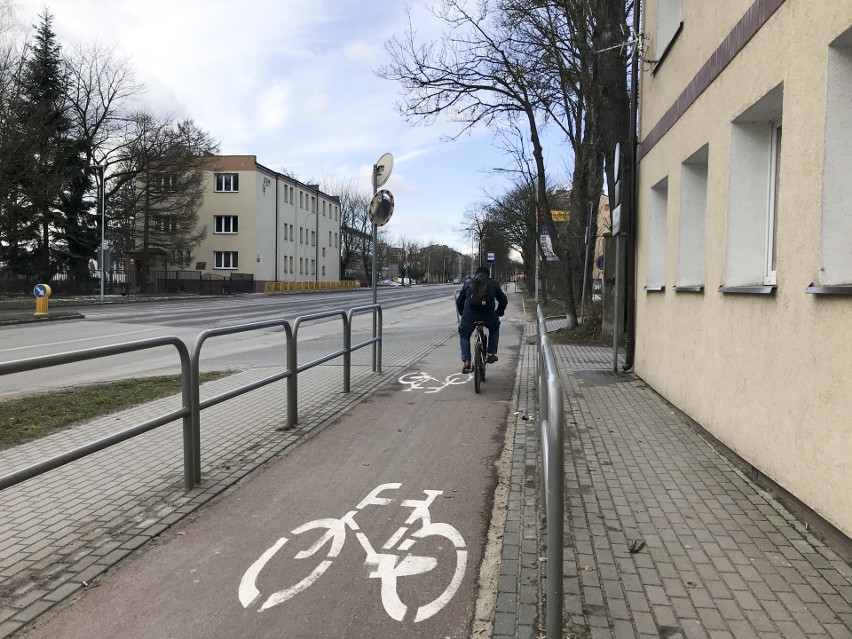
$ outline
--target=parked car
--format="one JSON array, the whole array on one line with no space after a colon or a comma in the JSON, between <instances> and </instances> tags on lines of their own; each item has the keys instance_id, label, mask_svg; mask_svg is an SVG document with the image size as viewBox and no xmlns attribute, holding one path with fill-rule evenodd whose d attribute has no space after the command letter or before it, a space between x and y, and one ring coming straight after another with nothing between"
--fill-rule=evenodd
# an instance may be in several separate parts
<instances>
[{"instance_id":1,"label":"parked car","mask_svg":"<svg viewBox=\"0 0 852 639\"><path fill-rule=\"evenodd\" d=\"M453 284L457 285L460 284L460 278L456 277L453 281Z\"/></svg>"}]
</instances>

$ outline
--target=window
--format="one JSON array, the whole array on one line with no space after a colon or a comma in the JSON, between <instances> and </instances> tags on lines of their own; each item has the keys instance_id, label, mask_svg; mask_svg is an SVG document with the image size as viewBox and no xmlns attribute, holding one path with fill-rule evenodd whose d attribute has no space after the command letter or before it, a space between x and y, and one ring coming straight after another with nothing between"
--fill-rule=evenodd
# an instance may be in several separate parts
<instances>
[{"instance_id":1,"label":"window","mask_svg":"<svg viewBox=\"0 0 852 639\"><path fill-rule=\"evenodd\" d=\"M316 212L317 210L317 205L316 198L315 196L311 196L311 211Z\"/></svg>"},{"instance_id":2,"label":"window","mask_svg":"<svg viewBox=\"0 0 852 639\"><path fill-rule=\"evenodd\" d=\"M664 288L666 279L667 218L668 198L668 178L664 178L651 189L650 218L648 249L648 267L646 289L651 290L660 290Z\"/></svg>"},{"instance_id":3,"label":"window","mask_svg":"<svg viewBox=\"0 0 852 639\"><path fill-rule=\"evenodd\" d=\"M177 179L174 174L164 173L157 173L152 176L152 190L159 192L175 192L177 185Z\"/></svg>"},{"instance_id":4,"label":"window","mask_svg":"<svg viewBox=\"0 0 852 639\"><path fill-rule=\"evenodd\" d=\"M326 217L326 203L324 200L322 203L322 213L323 217Z\"/></svg>"},{"instance_id":5,"label":"window","mask_svg":"<svg viewBox=\"0 0 852 639\"><path fill-rule=\"evenodd\" d=\"M304 243L304 228L302 227L300 227L300 243Z\"/></svg>"},{"instance_id":6,"label":"window","mask_svg":"<svg viewBox=\"0 0 852 639\"><path fill-rule=\"evenodd\" d=\"M323 264L322 269L322 275L323 277L326 276L326 268Z\"/></svg>"},{"instance_id":7,"label":"window","mask_svg":"<svg viewBox=\"0 0 852 639\"><path fill-rule=\"evenodd\" d=\"M852 111L849 107L852 102L852 29L848 29L829 47L825 126L825 138L820 243L819 283L823 286L839 286L852 284L852 209L852 189L848 188L852 180Z\"/></svg>"},{"instance_id":8,"label":"window","mask_svg":"<svg viewBox=\"0 0 852 639\"><path fill-rule=\"evenodd\" d=\"M283 268L283 272L286 273L288 272L288 259L286 255L283 255L283 261L282 259Z\"/></svg>"},{"instance_id":9,"label":"window","mask_svg":"<svg viewBox=\"0 0 852 639\"><path fill-rule=\"evenodd\" d=\"M214 268L219 269L238 269L238 252L234 251L215 251L214 254L215 264Z\"/></svg>"},{"instance_id":10,"label":"window","mask_svg":"<svg viewBox=\"0 0 852 639\"><path fill-rule=\"evenodd\" d=\"M311 258L310 263L311 269L310 274L312 275L316 274L315 260Z\"/></svg>"},{"instance_id":11,"label":"window","mask_svg":"<svg viewBox=\"0 0 852 639\"><path fill-rule=\"evenodd\" d=\"M775 286L776 282L777 253L776 248L778 209L780 192L781 120L783 101L783 85L779 85L747 110L732 123L730 149L727 241L725 287Z\"/></svg>"},{"instance_id":12,"label":"window","mask_svg":"<svg viewBox=\"0 0 852 639\"><path fill-rule=\"evenodd\" d=\"M300 275L304 273L304 258L299 258L299 273Z\"/></svg>"},{"instance_id":13,"label":"window","mask_svg":"<svg viewBox=\"0 0 852 639\"><path fill-rule=\"evenodd\" d=\"M236 234L238 231L238 216L234 215L229 215L225 216L214 216L214 233L221 234Z\"/></svg>"},{"instance_id":14,"label":"window","mask_svg":"<svg viewBox=\"0 0 852 639\"><path fill-rule=\"evenodd\" d=\"M685 161L681 167L678 257L676 284L677 288L688 288L703 287L704 281L705 226L707 199L708 157L708 146L705 145Z\"/></svg>"},{"instance_id":15,"label":"window","mask_svg":"<svg viewBox=\"0 0 852 639\"><path fill-rule=\"evenodd\" d=\"M329 233L328 242L329 246L332 246L332 231L329 231Z\"/></svg>"},{"instance_id":16,"label":"window","mask_svg":"<svg viewBox=\"0 0 852 639\"><path fill-rule=\"evenodd\" d=\"M311 230L310 235L311 233L311 246L315 246L316 244L315 231Z\"/></svg>"},{"instance_id":17,"label":"window","mask_svg":"<svg viewBox=\"0 0 852 639\"><path fill-rule=\"evenodd\" d=\"M336 232L334 235L334 246L336 247L340 246L338 244L338 235Z\"/></svg>"},{"instance_id":18,"label":"window","mask_svg":"<svg viewBox=\"0 0 852 639\"><path fill-rule=\"evenodd\" d=\"M780 157L782 130L781 121L777 120L772 123L769 176L770 180L768 199L765 254L766 260L764 278L764 285L776 285L777 245L777 226L778 198L780 170Z\"/></svg>"},{"instance_id":19,"label":"window","mask_svg":"<svg viewBox=\"0 0 852 639\"><path fill-rule=\"evenodd\" d=\"M154 229L155 231L167 233L177 233L177 221L176 216L166 216L158 215L153 217Z\"/></svg>"},{"instance_id":20,"label":"window","mask_svg":"<svg viewBox=\"0 0 852 639\"><path fill-rule=\"evenodd\" d=\"M299 206L300 208L304 208L304 192L300 191L299 194Z\"/></svg>"},{"instance_id":21,"label":"window","mask_svg":"<svg viewBox=\"0 0 852 639\"><path fill-rule=\"evenodd\" d=\"M290 186L289 189L289 202L292 206L295 202L294 195L294 187Z\"/></svg>"},{"instance_id":22,"label":"window","mask_svg":"<svg viewBox=\"0 0 852 639\"><path fill-rule=\"evenodd\" d=\"M215 175L215 192L238 192L238 173L220 173Z\"/></svg>"},{"instance_id":23,"label":"window","mask_svg":"<svg viewBox=\"0 0 852 639\"><path fill-rule=\"evenodd\" d=\"M683 15L683 0L658 0L657 7L657 27L654 48L655 56L659 62L661 61L674 39L682 25Z\"/></svg>"},{"instance_id":24,"label":"window","mask_svg":"<svg viewBox=\"0 0 852 639\"><path fill-rule=\"evenodd\" d=\"M289 225L285 224L283 226L283 240L287 240L288 238L288 226Z\"/></svg>"},{"instance_id":25,"label":"window","mask_svg":"<svg viewBox=\"0 0 852 639\"><path fill-rule=\"evenodd\" d=\"M290 256L289 259L289 272L292 273L294 272L294 260L293 256Z\"/></svg>"},{"instance_id":26,"label":"window","mask_svg":"<svg viewBox=\"0 0 852 639\"><path fill-rule=\"evenodd\" d=\"M322 249L322 257L326 257L326 249L324 246Z\"/></svg>"}]
</instances>

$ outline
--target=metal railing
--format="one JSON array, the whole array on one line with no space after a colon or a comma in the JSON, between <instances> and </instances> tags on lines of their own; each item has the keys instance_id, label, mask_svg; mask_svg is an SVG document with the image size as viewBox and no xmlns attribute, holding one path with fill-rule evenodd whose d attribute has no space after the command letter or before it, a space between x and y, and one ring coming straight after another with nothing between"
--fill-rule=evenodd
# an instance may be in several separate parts
<instances>
[{"instance_id":1,"label":"metal railing","mask_svg":"<svg viewBox=\"0 0 852 639\"><path fill-rule=\"evenodd\" d=\"M0 477L0 491L179 419L183 419L184 485L189 490L201 482L201 411L279 380L287 378L288 425L295 426L298 421L298 374L337 357L343 357L343 393L350 393L351 365L351 352L375 343L378 353L378 365L373 367L373 372L381 372L382 310L379 304L351 308L348 312L337 310L297 317L292 327L288 321L279 319L205 330L196 337L191 352L179 337L166 336L14 361L0 364L0 376L171 345L177 349L181 364L182 404L181 408ZM282 326L286 339L286 370L200 401L200 364L202 347L208 338ZM299 326L307 321L342 315L344 325L343 348L301 365L297 364L297 339ZM353 346L351 336L352 316L368 312L377 317L377 329L371 338Z\"/></svg>"},{"instance_id":2,"label":"metal railing","mask_svg":"<svg viewBox=\"0 0 852 639\"><path fill-rule=\"evenodd\" d=\"M562 567L563 558L564 504L564 464L563 427L564 419L563 388L558 375L552 350L547 335L546 323L540 305L537 309L537 376L540 432L541 440L541 480L544 510L546 518L547 542L545 603L546 615L546 635L549 639L562 637L563 589Z\"/></svg>"}]
</instances>

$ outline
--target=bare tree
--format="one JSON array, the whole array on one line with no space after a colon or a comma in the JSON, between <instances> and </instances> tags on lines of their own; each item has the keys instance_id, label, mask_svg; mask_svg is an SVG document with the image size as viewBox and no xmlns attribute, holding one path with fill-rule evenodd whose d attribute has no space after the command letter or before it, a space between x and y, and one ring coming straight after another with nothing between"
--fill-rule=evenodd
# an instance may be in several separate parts
<instances>
[{"instance_id":1,"label":"bare tree","mask_svg":"<svg viewBox=\"0 0 852 639\"><path fill-rule=\"evenodd\" d=\"M123 220L123 228L132 235L124 238L125 246L137 252L140 264L137 268L144 272L150 269L154 256L183 268L190 264L194 248L206 237L207 228L198 226L198 212L203 199L206 178L205 171L210 170L212 156L217 152L218 146L208 133L200 129L191 121L158 120L149 114L141 113L135 116L129 130L125 132L129 137L115 166L122 177L131 176L132 180L124 181L118 201L123 208L114 212L117 217Z\"/></svg>"},{"instance_id":2,"label":"bare tree","mask_svg":"<svg viewBox=\"0 0 852 639\"><path fill-rule=\"evenodd\" d=\"M367 254L365 250L371 240L371 226L368 216L368 208L371 198L370 189L360 188L354 179L342 180L331 178L322 178L320 182L323 191L337 195L340 202L340 273L345 274L357 262L365 260Z\"/></svg>"}]
</instances>

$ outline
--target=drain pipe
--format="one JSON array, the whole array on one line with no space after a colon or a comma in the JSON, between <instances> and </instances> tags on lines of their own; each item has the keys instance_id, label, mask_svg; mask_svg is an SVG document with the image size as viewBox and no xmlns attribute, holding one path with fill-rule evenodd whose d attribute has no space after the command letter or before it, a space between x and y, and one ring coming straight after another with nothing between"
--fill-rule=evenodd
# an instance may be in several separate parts
<instances>
[{"instance_id":1,"label":"drain pipe","mask_svg":"<svg viewBox=\"0 0 852 639\"><path fill-rule=\"evenodd\" d=\"M636 239L637 179L637 136L638 116L639 42L634 43L631 67L631 85L630 126L628 142L628 148L630 155L630 168L628 220L628 227L626 253L625 302L626 306L625 345L625 363L622 370L629 371L633 368L634 360L636 329L636 289L635 285L636 265ZM633 27L634 38L639 39L641 0L636 0L634 4Z\"/></svg>"}]
</instances>

